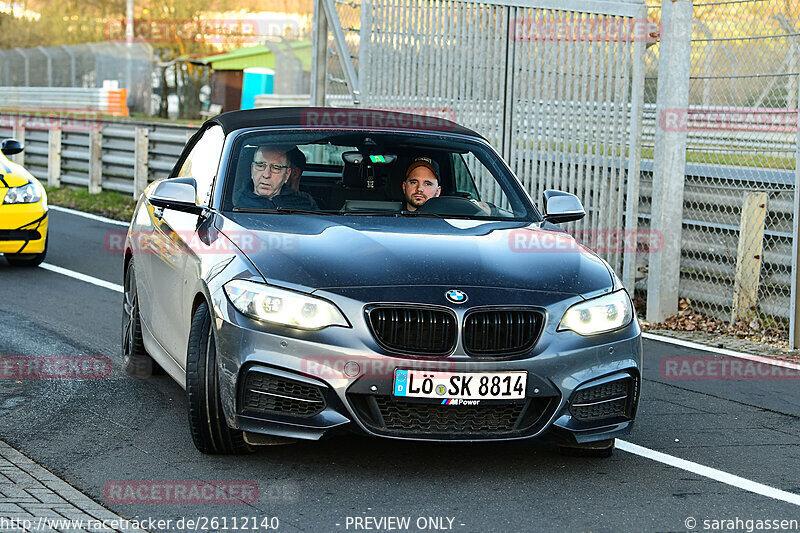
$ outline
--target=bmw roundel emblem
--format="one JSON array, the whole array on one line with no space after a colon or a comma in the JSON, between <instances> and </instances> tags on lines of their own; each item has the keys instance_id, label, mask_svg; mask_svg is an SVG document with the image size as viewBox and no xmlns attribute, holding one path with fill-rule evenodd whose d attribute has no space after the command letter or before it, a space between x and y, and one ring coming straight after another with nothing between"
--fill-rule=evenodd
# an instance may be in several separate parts
<instances>
[{"instance_id":1,"label":"bmw roundel emblem","mask_svg":"<svg viewBox=\"0 0 800 533\"><path fill-rule=\"evenodd\" d=\"M456 304L460 304L465 303L468 299L467 294L460 290L454 289L446 292L445 297L451 302Z\"/></svg>"}]
</instances>

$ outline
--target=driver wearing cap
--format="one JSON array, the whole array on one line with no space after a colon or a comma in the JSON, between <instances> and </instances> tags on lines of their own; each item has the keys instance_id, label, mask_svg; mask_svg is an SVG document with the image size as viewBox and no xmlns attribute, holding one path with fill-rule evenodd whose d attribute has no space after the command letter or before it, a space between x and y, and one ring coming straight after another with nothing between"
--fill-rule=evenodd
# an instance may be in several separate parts
<instances>
[{"instance_id":1,"label":"driver wearing cap","mask_svg":"<svg viewBox=\"0 0 800 533\"><path fill-rule=\"evenodd\" d=\"M405 199L405 204L404 208L408 211L415 211L431 198L440 196L441 188L439 184L439 167L436 161L429 157L423 156L418 156L413 159L406 172L406 176L402 186Z\"/></svg>"}]
</instances>

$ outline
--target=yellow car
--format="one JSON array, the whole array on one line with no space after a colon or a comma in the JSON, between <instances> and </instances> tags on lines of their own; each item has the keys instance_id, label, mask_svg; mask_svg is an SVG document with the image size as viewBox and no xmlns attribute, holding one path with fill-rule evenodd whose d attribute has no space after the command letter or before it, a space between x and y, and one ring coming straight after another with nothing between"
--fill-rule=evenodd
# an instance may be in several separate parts
<instances>
[{"instance_id":1,"label":"yellow car","mask_svg":"<svg viewBox=\"0 0 800 533\"><path fill-rule=\"evenodd\" d=\"M37 266L44 260L47 250L47 220L48 210L46 192L40 182L21 166L11 161L6 157L23 151L23 144L13 139L7 139L2 142L0 152L0 251L12 266Z\"/></svg>"}]
</instances>

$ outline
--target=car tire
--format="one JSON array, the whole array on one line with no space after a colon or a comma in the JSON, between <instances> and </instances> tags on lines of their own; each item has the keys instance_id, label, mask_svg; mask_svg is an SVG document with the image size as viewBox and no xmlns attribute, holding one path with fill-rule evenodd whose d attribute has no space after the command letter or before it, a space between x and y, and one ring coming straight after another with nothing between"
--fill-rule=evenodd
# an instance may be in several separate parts
<instances>
[{"instance_id":1,"label":"car tire","mask_svg":"<svg viewBox=\"0 0 800 533\"><path fill-rule=\"evenodd\" d=\"M47 252L48 241L46 240L44 249L42 252L33 254L26 254L22 253L18 254L5 254L5 258L11 266L20 267L34 267L40 265L45 259Z\"/></svg>"},{"instance_id":2,"label":"car tire","mask_svg":"<svg viewBox=\"0 0 800 533\"><path fill-rule=\"evenodd\" d=\"M186 371L186 390L190 428L193 441L199 451L206 454L245 454L254 452L254 448L245 441L243 431L230 428L226 423L222 407L216 361L216 345L211 325L212 321L207 303L202 302L193 315L188 345Z\"/></svg>"},{"instance_id":3,"label":"car tire","mask_svg":"<svg viewBox=\"0 0 800 533\"><path fill-rule=\"evenodd\" d=\"M609 439L590 443L583 445L559 446L558 449L562 455L576 457L591 457L604 458L611 457L615 448L615 439Z\"/></svg>"},{"instance_id":4,"label":"car tire","mask_svg":"<svg viewBox=\"0 0 800 533\"><path fill-rule=\"evenodd\" d=\"M143 342L134 265L131 259L125 272L123 299L122 328L122 350L123 368L127 375L139 378L145 378L155 374L163 374L164 372L158 364L147 354Z\"/></svg>"}]
</instances>

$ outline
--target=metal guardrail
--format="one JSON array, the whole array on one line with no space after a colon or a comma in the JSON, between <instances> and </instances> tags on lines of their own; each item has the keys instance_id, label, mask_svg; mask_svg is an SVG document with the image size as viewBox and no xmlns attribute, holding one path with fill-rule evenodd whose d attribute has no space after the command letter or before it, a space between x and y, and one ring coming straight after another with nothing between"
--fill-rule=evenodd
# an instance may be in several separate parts
<instances>
[{"instance_id":1,"label":"metal guardrail","mask_svg":"<svg viewBox=\"0 0 800 533\"><path fill-rule=\"evenodd\" d=\"M254 105L256 108L277 107L304 107L310 105L310 94L262 94L255 96ZM326 105L334 107L351 107L354 105L349 95L326 95Z\"/></svg>"},{"instance_id":2,"label":"metal guardrail","mask_svg":"<svg viewBox=\"0 0 800 533\"><path fill-rule=\"evenodd\" d=\"M25 144L25 150L13 158L24 165L38 179L50 184L54 183L89 187L93 166L91 145L93 136L99 141L98 160L95 164L97 180L96 190L112 190L137 197L149 181L165 177L173 167L189 137L195 132L196 128L157 123L103 119L71 119L61 120L38 116L0 114L0 137L16 137ZM146 150L139 150L142 154L137 175L137 135ZM60 160L57 174L48 162L55 156ZM58 136L58 154L51 148L54 135Z\"/></svg>"},{"instance_id":3,"label":"metal guardrail","mask_svg":"<svg viewBox=\"0 0 800 533\"><path fill-rule=\"evenodd\" d=\"M763 233L763 255L761 265L759 305L762 313L789 321L791 284L795 171L694 163L687 163L686 168L681 246L682 256L680 267L680 296L691 299L694 307L720 319L729 320L734 299L742 207L748 194L763 191L767 193L766 222ZM641 231L650 227L652 198L653 160L642 159L638 206L638 226ZM554 153L538 152L539 169L546 165L576 166L584 164L590 174L597 174L603 158L587 155ZM635 290L647 293L648 257L647 253L636 253ZM616 157L604 163L627 169L627 158ZM535 155L532 151L524 151L517 155L527 160ZM541 191L529 191L537 202Z\"/></svg>"},{"instance_id":4,"label":"metal guardrail","mask_svg":"<svg viewBox=\"0 0 800 533\"><path fill-rule=\"evenodd\" d=\"M741 214L747 195L762 191L767 193L766 222L762 236L748 235L748 239L760 239L763 243L763 252L760 257L759 308L763 314L789 321L793 256L794 170L775 170L715 165L688 164L685 177L683 219L682 228L679 296L692 299L694 309L702 310L716 318L729 320L734 301L740 234ZM642 160L638 221L640 228L649 228L653 176L652 161ZM647 255L638 253L636 290L646 292Z\"/></svg>"},{"instance_id":5,"label":"metal guardrail","mask_svg":"<svg viewBox=\"0 0 800 533\"><path fill-rule=\"evenodd\" d=\"M758 151L760 155L794 158L797 136L797 112L789 112L785 109L761 108L756 109L715 106L691 106L684 116L677 117L687 122L687 148L694 151L714 149L725 152L733 152L739 150ZM574 108L593 107L587 113L597 118L596 125L600 129L602 116L617 120L624 126L630 123L630 103L624 113L618 113L613 103L571 102L553 101L550 109L553 113L539 116L536 124L530 124L523 120L523 127L531 131L548 131L547 140L557 142L564 140L554 137L553 132L572 133L572 128L561 121L577 115ZM409 98L398 98L394 102L391 98L384 99L390 108L425 114L432 113L461 122L468 122L465 117L455 117L455 111L444 106L440 109L430 105L430 100L419 98L419 108L408 107ZM255 96L255 107L309 106L310 95L302 94L264 94ZM653 148L658 117L655 104L643 104L642 135L642 147ZM327 94L327 105L338 107L352 106L352 100L349 95ZM476 111L472 122L479 123L487 122L489 118L486 112ZM489 109L488 101L483 101L476 105L464 106L475 110ZM548 109L541 103L541 109ZM546 140L540 136L540 141Z\"/></svg>"},{"instance_id":6,"label":"metal guardrail","mask_svg":"<svg viewBox=\"0 0 800 533\"><path fill-rule=\"evenodd\" d=\"M129 117L129 110L127 106L127 89L119 89L58 87L0 87L0 108L8 112L14 111L21 112L56 110L61 113L66 112L95 113L114 116Z\"/></svg>"},{"instance_id":7,"label":"metal guardrail","mask_svg":"<svg viewBox=\"0 0 800 533\"><path fill-rule=\"evenodd\" d=\"M255 96L254 105L256 108L275 107L283 107L306 106L310 105L310 94L296 94L292 95L278 94L262 94Z\"/></svg>"}]
</instances>

